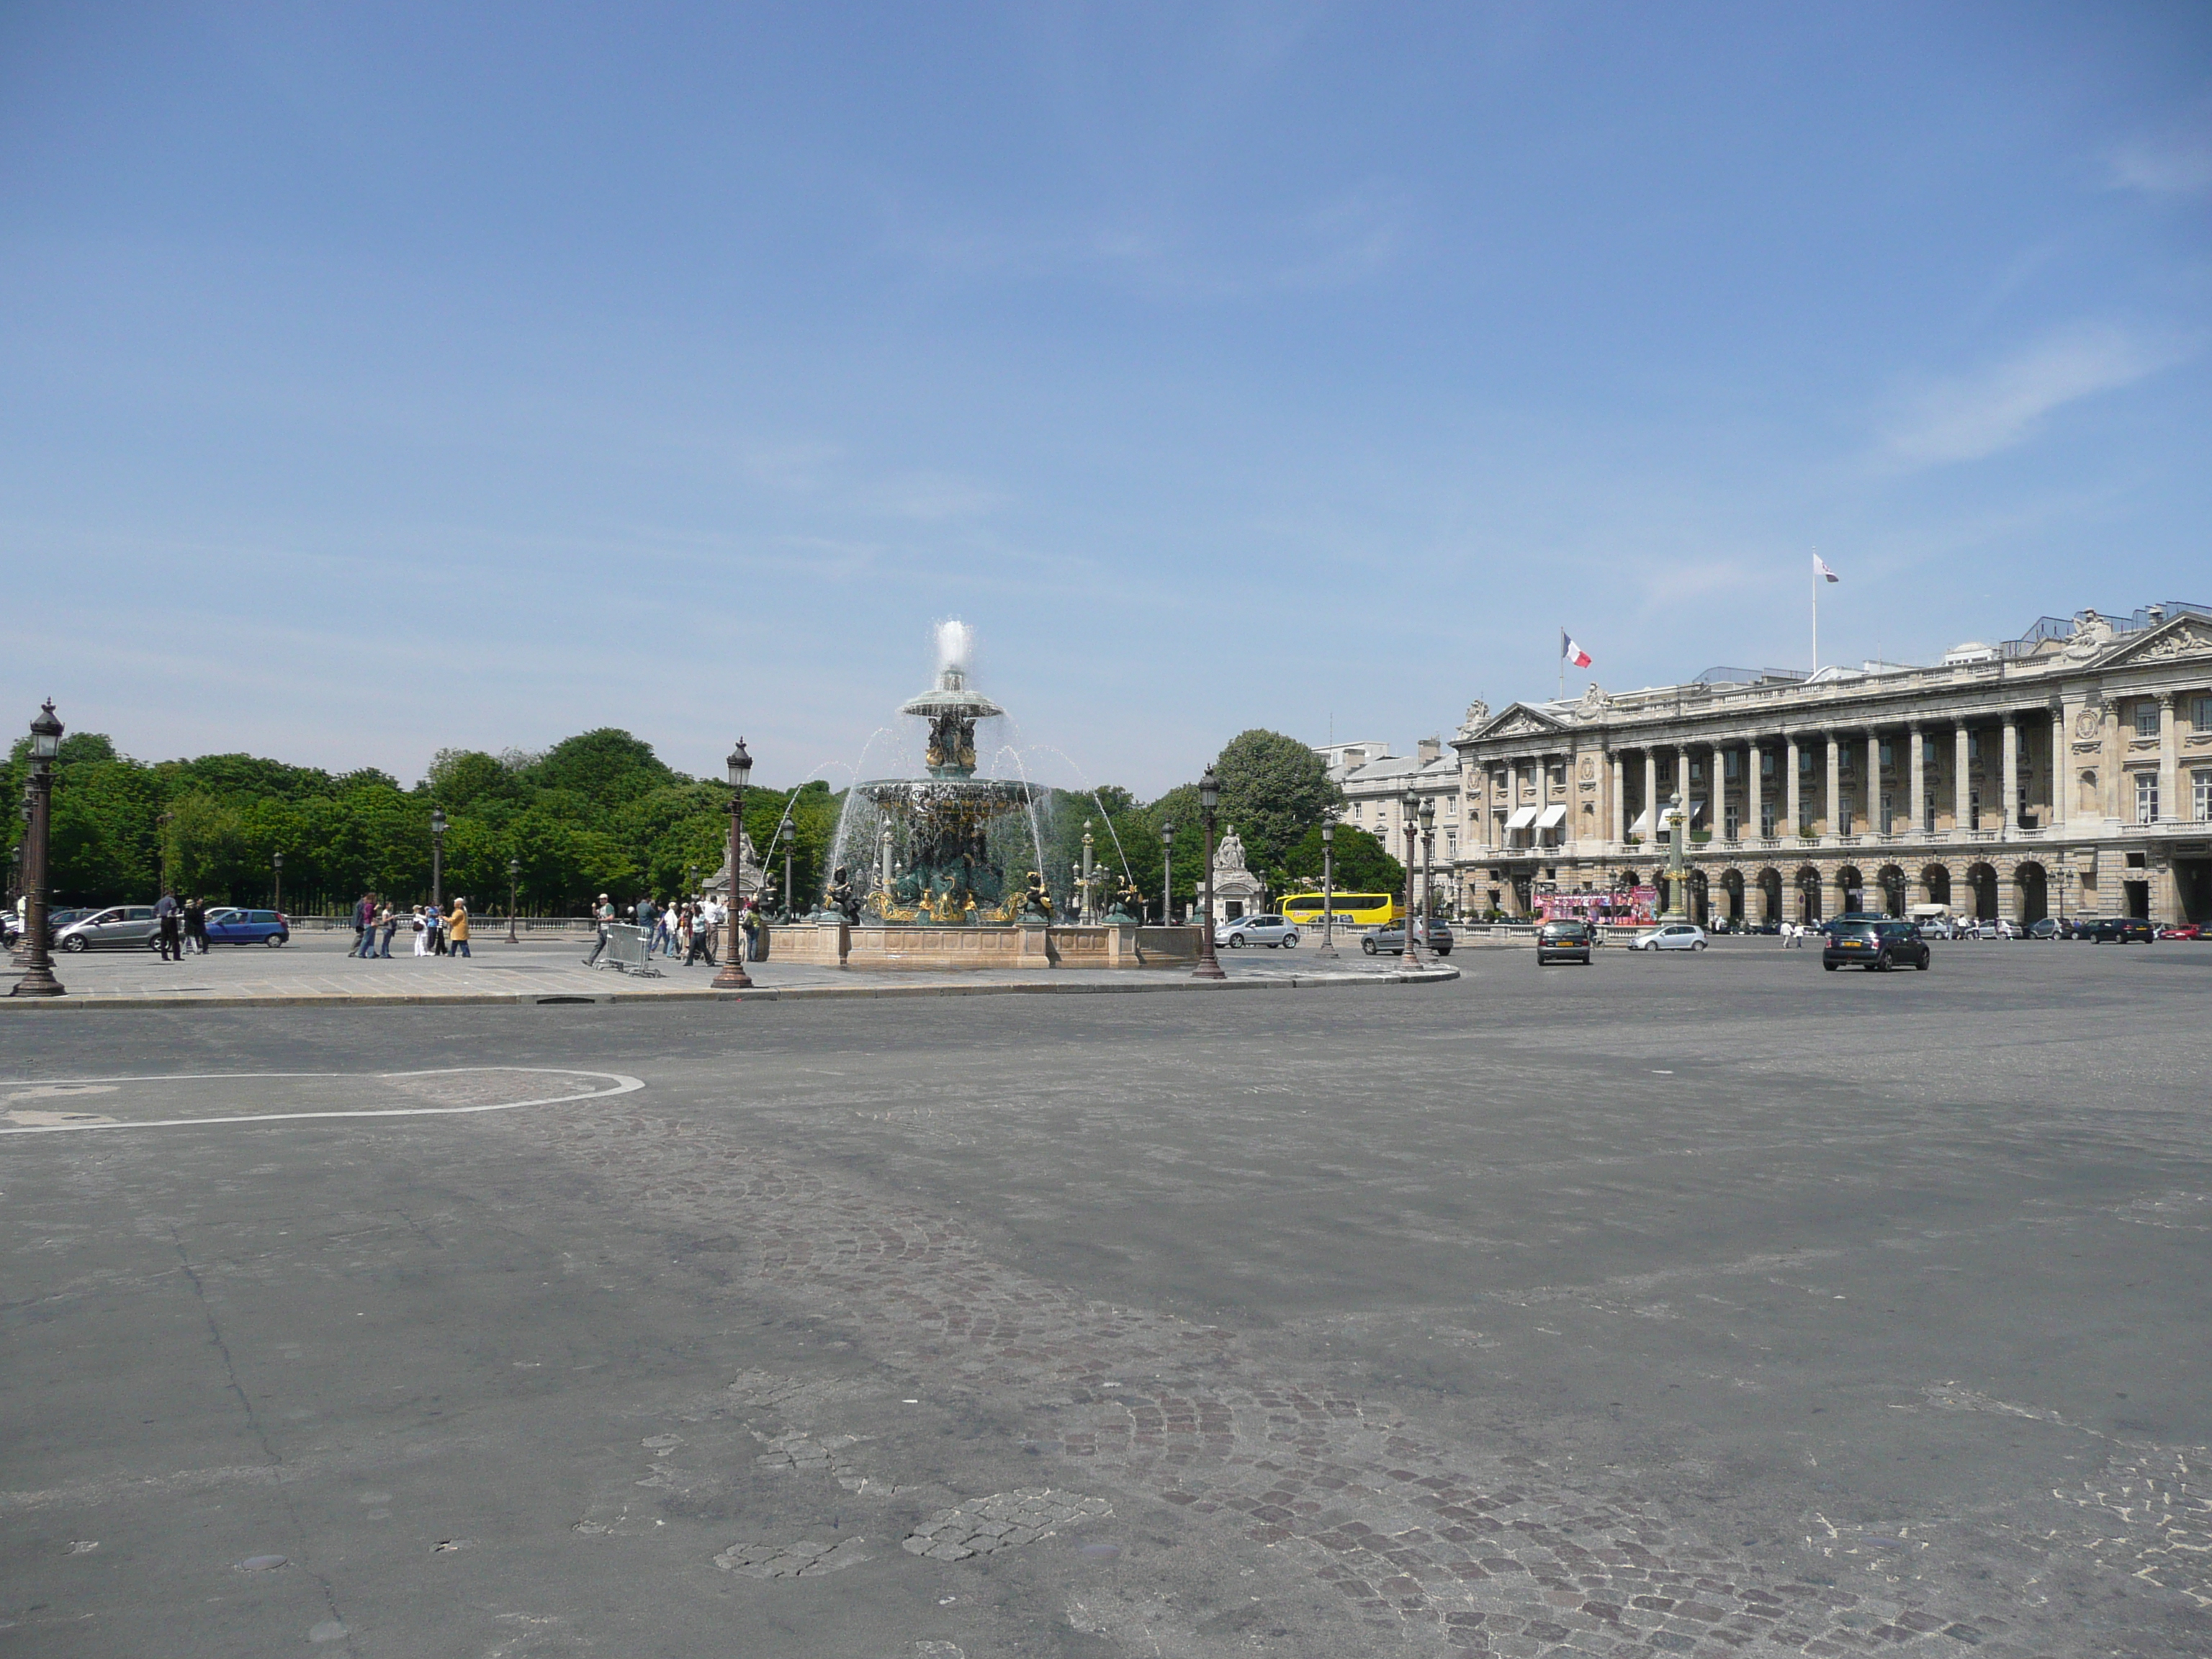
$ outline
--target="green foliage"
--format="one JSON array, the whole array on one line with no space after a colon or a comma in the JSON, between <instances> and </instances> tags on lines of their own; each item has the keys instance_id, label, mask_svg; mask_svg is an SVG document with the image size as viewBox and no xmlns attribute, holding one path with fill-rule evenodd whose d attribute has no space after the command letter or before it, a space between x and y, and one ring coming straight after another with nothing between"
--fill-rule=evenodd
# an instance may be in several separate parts
<instances>
[{"instance_id":1,"label":"green foliage","mask_svg":"<svg viewBox=\"0 0 2212 1659\"><path fill-rule=\"evenodd\" d=\"M1407 872L1402 864L1391 855L1374 835L1358 827L1340 824L1334 840L1334 886L1338 891L1404 892ZM1315 826L1285 851L1278 870L1285 887L1294 883L1319 890L1322 878L1323 847L1319 825Z\"/></svg>"},{"instance_id":2,"label":"green foliage","mask_svg":"<svg viewBox=\"0 0 2212 1659\"><path fill-rule=\"evenodd\" d=\"M1235 828L1245 844L1248 866L1264 875L1279 869L1285 853L1309 830L1342 805L1342 791L1327 775L1326 762L1309 744L1281 733L1255 729L1238 735L1221 751L1214 765L1221 792L1219 811L1222 829Z\"/></svg>"},{"instance_id":3,"label":"green foliage","mask_svg":"<svg viewBox=\"0 0 2212 1659\"><path fill-rule=\"evenodd\" d=\"M149 900L160 891L164 870L172 891L224 902L270 902L276 853L284 854L283 891L287 909L340 909L370 890L404 904L428 898L433 878L429 815L434 806L447 813L442 895L470 896L480 913L506 908L512 860L523 908L545 914L577 914L602 890L629 902L647 892L667 899L721 866L728 836L728 786L687 778L660 763L649 745L623 732L605 729L572 738L539 757L442 750L422 784L410 790L374 769L337 775L242 754L146 764L121 757L100 733L68 733L58 758L52 808L53 888L56 903ZM817 895L842 801L817 780L793 793L754 788L746 794L746 830L780 893L785 845L791 850L794 895L803 904ZM21 799L28 740L19 740L0 779L10 801ZM0 854L13 849L23 825L9 812Z\"/></svg>"}]
</instances>

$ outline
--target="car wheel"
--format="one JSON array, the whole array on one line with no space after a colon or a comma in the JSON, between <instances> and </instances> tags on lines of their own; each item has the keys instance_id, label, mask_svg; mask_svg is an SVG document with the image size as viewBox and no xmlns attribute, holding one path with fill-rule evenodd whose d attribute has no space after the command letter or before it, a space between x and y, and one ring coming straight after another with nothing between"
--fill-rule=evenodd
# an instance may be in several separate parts
<instances>
[{"instance_id":1,"label":"car wheel","mask_svg":"<svg viewBox=\"0 0 2212 1659\"><path fill-rule=\"evenodd\" d=\"M1694 941L1692 948L1696 951L1701 951L1707 948L1707 942L1704 940Z\"/></svg>"},{"instance_id":2,"label":"car wheel","mask_svg":"<svg viewBox=\"0 0 2212 1659\"><path fill-rule=\"evenodd\" d=\"M1373 956L1378 954L1378 948L1371 938L1363 940L1362 946L1364 953L1369 956Z\"/></svg>"},{"instance_id":3,"label":"car wheel","mask_svg":"<svg viewBox=\"0 0 2212 1659\"><path fill-rule=\"evenodd\" d=\"M1887 951L1880 955L1875 962L1869 964L1869 971L1879 971L1886 973L1891 971L1893 964Z\"/></svg>"},{"instance_id":4,"label":"car wheel","mask_svg":"<svg viewBox=\"0 0 2212 1659\"><path fill-rule=\"evenodd\" d=\"M1838 971L1838 963L1824 961L1821 965L1825 971Z\"/></svg>"},{"instance_id":5,"label":"car wheel","mask_svg":"<svg viewBox=\"0 0 2212 1659\"><path fill-rule=\"evenodd\" d=\"M1299 938L1295 933L1285 937L1282 943L1282 947L1287 949L1296 949L1299 943Z\"/></svg>"},{"instance_id":6,"label":"car wheel","mask_svg":"<svg viewBox=\"0 0 2212 1659\"><path fill-rule=\"evenodd\" d=\"M269 948L276 948L284 945L288 941L288 935L270 935L264 942Z\"/></svg>"},{"instance_id":7,"label":"car wheel","mask_svg":"<svg viewBox=\"0 0 2212 1659\"><path fill-rule=\"evenodd\" d=\"M1241 949L1245 947L1246 940L1241 933L1231 935L1228 942L1231 949Z\"/></svg>"},{"instance_id":8,"label":"car wheel","mask_svg":"<svg viewBox=\"0 0 2212 1659\"><path fill-rule=\"evenodd\" d=\"M62 949L65 951L72 953L82 953L87 947L87 942L82 935L73 935L62 941Z\"/></svg>"},{"instance_id":9,"label":"car wheel","mask_svg":"<svg viewBox=\"0 0 2212 1659\"><path fill-rule=\"evenodd\" d=\"M1921 957L1916 965L1917 970L1924 971L1929 968L1932 953L1924 950Z\"/></svg>"}]
</instances>

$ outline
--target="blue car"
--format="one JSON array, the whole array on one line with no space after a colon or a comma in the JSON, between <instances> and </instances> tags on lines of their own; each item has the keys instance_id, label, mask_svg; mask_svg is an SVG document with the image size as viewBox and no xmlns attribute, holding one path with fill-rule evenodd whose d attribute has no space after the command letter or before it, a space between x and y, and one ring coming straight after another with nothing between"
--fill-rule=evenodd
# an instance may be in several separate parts
<instances>
[{"instance_id":1,"label":"blue car","mask_svg":"<svg viewBox=\"0 0 2212 1659\"><path fill-rule=\"evenodd\" d=\"M221 908L210 910L205 927L210 944L248 945L261 944L275 949L289 942L289 921L283 914L273 910Z\"/></svg>"}]
</instances>

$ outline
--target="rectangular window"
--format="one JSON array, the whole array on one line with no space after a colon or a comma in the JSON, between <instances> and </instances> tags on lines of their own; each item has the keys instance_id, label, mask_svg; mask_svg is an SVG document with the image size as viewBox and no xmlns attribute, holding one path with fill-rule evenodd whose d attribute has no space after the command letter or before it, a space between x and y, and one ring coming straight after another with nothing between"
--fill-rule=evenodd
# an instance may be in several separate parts
<instances>
[{"instance_id":1,"label":"rectangular window","mask_svg":"<svg viewBox=\"0 0 2212 1659\"><path fill-rule=\"evenodd\" d=\"M2212 696L2199 696L2194 699L2191 721L2193 731L2199 735L2212 735Z\"/></svg>"},{"instance_id":2,"label":"rectangular window","mask_svg":"<svg viewBox=\"0 0 2212 1659\"><path fill-rule=\"evenodd\" d=\"M2142 772L2135 775L2136 821L2142 825L2155 823L2159 814L2158 775L2153 772Z\"/></svg>"},{"instance_id":3,"label":"rectangular window","mask_svg":"<svg viewBox=\"0 0 2212 1659\"><path fill-rule=\"evenodd\" d=\"M1937 826L1937 811L1935 799L1931 793L1924 799L1923 805L1924 821L1922 826L1923 833L1932 834L1936 832Z\"/></svg>"},{"instance_id":4,"label":"rectangular window","mask_svg":"<svg viewBox=\"0 0 2212 1659\"><path fill-rule=\"evenodd\" d=\"M1843 836L1853 833L1852 797L1848 793L1841 793L1838 799L1836 832Z\"/></svg>"},{"instance_id":5,"label":"rectangular window","mask_svg":"<svg viewBox=\"0 0 2212 1659\"><path fill-rule=\"evenodd\" d=\"M1445 816L1449 818L1457 818L1457 797L1448 795L1445 799Z\"/></svg>"},{"instance_id":6,"label":"rectangular window","mask_svg":"<svg viewBox=\"0 0 2212 1659\"><path fill-rule=\"evenodd\" d=\"M2019 787L2015 808L2019 821L2025 823L2030 813L2030 792L2028 787L2024 784Z\"/></svg>"},{"instance_id":7,"label":"rectangular window","mask_svg":"<svg viewBox=\"0 0 2212 1659\"><path fill-rule=\"evenodd\" d=\"M1742 754L1741 750L1730 749L1724 752L1723 769L1726 781L1733 782L1738 781L1742 774Z\"/></svg>"},{"instance_id":8,"label":"rectangular window","mask_svg":"<svg viewBox=\"0 0 2212 1659\"><path fill-rule=\"evenodd\" d=\"M2198 770L2192 775L2192 815L2195 821L2201 823L2212 822L2212 770Z\"/></svg>"},{"instance_id":9,"label":"rectangular window","mask_svg":"<svg viewBox=\"0 0 2212 1659\"><path fill-rule=\"evenodd\" d=\"M1762 803L1760 832L1764 838L1771 839L1775 837L1777 826L1777 811L1772 802Z\"/></svg>"},{"instance_id":10,"label":"rectangular window","mask_svg":"<svg viewBox=\"0 0 2212 1659\"><path fill-rule=\"evenodd\" d=\"M1698 759L1692 759L1689 765L1689 774L1692 782L1702 782L1705 775L1705 763Z\"/></svg>"},{"instance_id":11,"label":"rectangular window","mask_svg":"<svg viewBox=\"0 0 2212 1659\"><path fill-rule=\"evenodd\" d=\"M1814 759L1813 750L1808 747L1801 747L1798 752L1798 763L1801 775L1810 775L1814 769Z\"/></svg>"},{"instance_id":12,"label":"rectangular window","mask_svg":"<svg viewBox=\"0 0 2212 1659\"><path fill-rule=\"evenodd\" d=\"M1739 839L1741 828L1740 809L1736 804L1731 802L1724 808L1724 835L1727 841L1734 842Z\"/></svg>"},{"instance_id":13,"label":"rectangular window","mask_svg":"<svg viewBox=\"0 0 2212 1659\"><path fill-rule=\"evenodd\" d=\"M1886 791L1881 797L1881 832L1886 836L1893 833L1894 819L1893 796Z\"/></svg>"},{"instance_id":14,"label":"rectangular window","mask_svg":"<svg viewBox=\"0 0 2212 1659\"><path fill-rule=\"evenodd\" d=\"M1777 771L1777 756L1774 750L1761 750L1760 754L1760 769L1762 779L1772 779Z\"/></svg>"},{"instance_id":15,"label":"rectangular window","mask_svg":"<svg viewBox=\"0 0 2212 1659\"><path fill-rule=\"evenodd\" d=\"M1979 829L1980 803L1980 793L1978 789L1972 789L1969 791L1968 820L1966 827L1970 830Z\"/></svg>"},{"instance_id":16,"label":"rectangular window","mask_svg":"<svg viewBox=\"0 0 2212 1659\"><path fill-rule=\"evenodd\" d=\"M1924 737L1922 740L1923 766L1935 766L1940 764L1941 752L1937 739L1932 737Z\"/></svg>"},{"instance_id":17,"label":"rectangular window","mask_svg":"<svg viewBox=\"0 0 2212 1659\"><path fill-rule=\"evenodd\" d=\"M1445 833L1445 850L1447 858L1455 860L1457 854L1457 836L1455 830L1448 830Z\"/></svg>"},{"instance_id":18,"label":"rectangular window","mask_svg":"<svg viewBox=\"0 0 2212 1659\"><path fill-rule=\"evenodd\" d=\"M2136 735L2140 738L2156 738L2160 734L2160 707L2154 701L2144 700L2136 702L2134 710Z\"/></svg>"},{"instance_id":19,"label":"rectangular window","mask_svg":"<svg viewBox=\"0 0 2212 1659\"><path fill-rule=\"evenodd\" d=\"M1879 763L1881 768L1893 769L1895 765L1894 745L1893 741L1885 740L1879 744Z\"/></svg>"},{"instance_id":20,"label":"rectangular window","mask_svg":"<svg viewBox=\"0 0 2212 1659\"><path fill-rule=\"evenodd\" d=\"M1978 731L1969 731L1967 750L1969 763L1978 761L1981 757L1981 733Z\"/></svg>"},{"instance_id":21,"label":"rectangular window","mask_svg":"<svg viewBox=\"0 0 2212 1659\"><path fill-rule=\"evenodd\" d=\"M1854 769L1854 750L1851 745L1838 743L1837 749L1838 762L1838 772L1850 775Z\"/></svg>"}]
</instances>

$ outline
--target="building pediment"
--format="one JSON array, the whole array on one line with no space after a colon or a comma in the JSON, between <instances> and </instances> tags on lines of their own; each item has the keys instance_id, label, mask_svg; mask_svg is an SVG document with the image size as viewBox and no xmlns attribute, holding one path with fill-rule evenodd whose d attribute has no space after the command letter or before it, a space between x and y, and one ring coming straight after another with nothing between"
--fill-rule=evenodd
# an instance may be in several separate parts
<instances>
[{"instance_id":1,"label":"building pediment","mask_svg":"<svg viewBox=\"0 0 2212 1659\"><path fill-rule=\"evenodd\" d=\"M2212 620L2184 612L2150 629L2127 636L2124 642L2096 661L2100 669L2146 665L2179 659L2199 657L2212 658Z\"/></svg>"},{"instance_id":2,"label":"building pediment","mask_svg":"<svg viewBox=\"0 0 2212 1659\"><path fill-rule=\"evenodd\" d=\"M1517 703L1508 707L1475 733L1476 740L1534 735L1556 735L1567 729L1562 721L1528 706Z\"/></svg>"}]
</instances>

